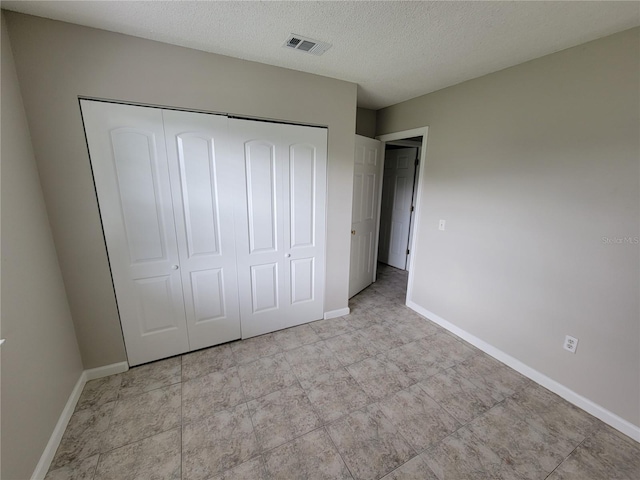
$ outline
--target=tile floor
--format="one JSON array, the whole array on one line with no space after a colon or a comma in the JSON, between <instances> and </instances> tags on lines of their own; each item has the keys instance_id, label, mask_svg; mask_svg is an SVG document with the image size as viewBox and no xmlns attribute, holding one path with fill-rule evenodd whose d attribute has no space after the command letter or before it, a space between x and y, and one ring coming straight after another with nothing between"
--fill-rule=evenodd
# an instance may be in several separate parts
<instances>
[{"instance_id":1,"label":"tile floor","mask_svg":"<svg viewBox=\"0 0 640 480\"><path fill-rule=\"evenodd\" d=\"M278 479L418 479L422 480L499 479L640 479L640 445L404 307L407 273L381 265L378 282L352 299L350 316L321 321L132 368L126 373L88 382L52 463L47 479L183 479L187 480Z\"/></svg>"}]
</instances>

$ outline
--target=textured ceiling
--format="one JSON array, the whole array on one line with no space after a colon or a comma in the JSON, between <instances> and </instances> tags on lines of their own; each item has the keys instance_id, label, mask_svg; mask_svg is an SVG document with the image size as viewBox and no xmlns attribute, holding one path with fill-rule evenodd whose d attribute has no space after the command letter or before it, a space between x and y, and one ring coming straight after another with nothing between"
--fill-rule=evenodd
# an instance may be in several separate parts
<instances>
[{"instance_id":1,"label":"textured ceiling","mask_svg":"<svg viewBox=\"0 0 640 480\"><path fill-rule=\"evenodd\" d=\"M377 109L632 27L640 25L640 3L603 1L511 2L454 1L446 2L416 1L336 1L263 2L243 1L218 2L164 1L43 1L2 1L2 8L127 34L168 43L336 78L358 83L358 106ZM319 57L280 47L291 32L334 44L330 50Z\"/></svg>"}]
</instances>

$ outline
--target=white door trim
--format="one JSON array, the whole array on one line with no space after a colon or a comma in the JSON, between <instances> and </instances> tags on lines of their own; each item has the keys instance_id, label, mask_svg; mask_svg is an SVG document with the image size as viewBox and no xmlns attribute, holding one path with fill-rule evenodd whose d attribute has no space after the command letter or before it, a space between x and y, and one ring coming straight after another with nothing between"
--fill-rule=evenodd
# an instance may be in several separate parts
<instances>
[{"instance_id":1,"label":"white door trim","mask_svg":"<svg viewBox=\"0 0 640 480\"><path fill-rule=\"evenodd\" d=\"M405 139L418 136L422 136L422 144L420 150L420 164L421 168L416 171L417 192L415 199L415 205L414 216L415 224L412 233L410 249L411 254L409 260L409 271L406 300L405 303L411 302L414 276L414 266L417 249L417 234L420 229L420 213L423 190L421 178L425 170L427 148L428 126L381 135L375 138L383 142L383 149L386 142ZM383 169L384 167L384 157L383 159Z\"/></svg>"}]
</instances>

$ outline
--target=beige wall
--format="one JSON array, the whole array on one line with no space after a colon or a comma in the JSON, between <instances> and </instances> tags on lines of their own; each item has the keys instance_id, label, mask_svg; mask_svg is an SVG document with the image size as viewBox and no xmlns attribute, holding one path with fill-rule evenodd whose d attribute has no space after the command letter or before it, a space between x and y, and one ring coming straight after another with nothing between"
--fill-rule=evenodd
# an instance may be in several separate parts
<instances>
[{"instance_id":1,"label":"beige wall","mask_svg":"<svg viewBox=\"0 0 640 480\"><path fill-rule=\"evenodd\" d=\"M237 114L328 126L328 226L325 311L347 307L350 236L350 218L357 88L355 84L89 28L13 13L6 13L18 72L49 215L85 367L90 368L125 360L125 354L102 234L77 99L78 95Z\"/></svg>"},{"instance_id":2,"label":"beige wall","mask_svg":"<svg viewBox=\"0 0 640 480\"><path fill-rule=\"evenodd\" d=\"M2 114L1 129L1 216L2 220L1 241L1 299L2 337L7 339L1 350L2 357L1 412L2 480L29 479L69 397L82 372L82 364L38 176L24 109L3 16L2 24L1 85Z\"/></svg>"},{"instance_id":3,"label":"beige wall","mask_svg":"<svg viewBox=\"0 0 640 480\"><path fill-rule=\"evenodd\" d=\"M632 29L378 111L378 135L429 125L427 160L421 180L423 190L415 255L413 301L636 425L640 425L640 377L639 244L604 243L603 238L640 236L639 137L640 29ZM565 334L580 338L576 355L561 349ZM438 219L446 219L447 231L438 231Z\"/></svg>"},{"instance_id":4,"label":"beige wall","mask_svg":"<svg viewBox=\"0 0 640 480\"><path fill-rule=\"evenodd\" d=\"M372 138L375 138L376 132L376 111L364 108L358 107L356 117L356 134Z\"/></svg>"}]
</instances>

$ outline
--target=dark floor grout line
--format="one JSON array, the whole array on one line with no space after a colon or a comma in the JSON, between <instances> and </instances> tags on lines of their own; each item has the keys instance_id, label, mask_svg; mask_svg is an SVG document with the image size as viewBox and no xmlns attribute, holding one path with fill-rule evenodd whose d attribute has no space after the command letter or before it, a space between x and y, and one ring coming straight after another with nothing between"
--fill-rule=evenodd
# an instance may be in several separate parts
<instances>
[{"instance_id":1,"label":"dark floor grout line","mask_svg":"<svg viewBox=\"0 0 640 480\"><path fill-rule=\"evenodd\" d=\"M180 477L181 479L185 477L184 470L184 458L183 437L183 431L182 424L179 429L179 434L180 438L179 442L180 450Z\"/></svg>"},{"instance_id":2,"label":"dark floor grout line","mask_svg":"<svg viewBox=\"0 0 640 480\"><path fill-rule=\"evenodd\" d=\"M584 439L563 459L558 464L545 478L545 480L551 476L564 462L568 460L571 455L590 437L590 435L586 435Z\"/></svg>"},{"instance_id":3,"label":"dark floor grout line","mask_svg":"<svg viewBox=\"0 0 640 480\"><path fill-rule=\"evenodd\" d=\"M185 424L184 419L184 384L185 382L181 380L180 402L180 424L179 428L180 442L180 478L184 478L184 456L183 433L183 429ZM182 380L183 368L183 361L181 356L181 363L180 378Z\"/></svg>"},{"instance_id":4,"label":"dark floor grout line","mask_svg":"<svg viewBox=\"0 0 640 480\"><path fill-rule=\"evenodd\" d=\"M337 446L327 427L327 425L323 425L323 430L324 428L325 433L331 442L336 452L341 459L347 470L351 476L352 480L356 478L348 464L340 451Z\"/></svg>"}]
</instances>

